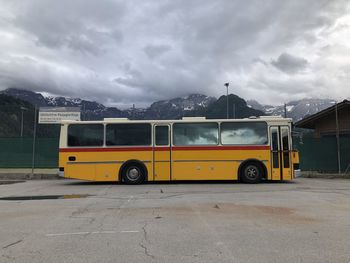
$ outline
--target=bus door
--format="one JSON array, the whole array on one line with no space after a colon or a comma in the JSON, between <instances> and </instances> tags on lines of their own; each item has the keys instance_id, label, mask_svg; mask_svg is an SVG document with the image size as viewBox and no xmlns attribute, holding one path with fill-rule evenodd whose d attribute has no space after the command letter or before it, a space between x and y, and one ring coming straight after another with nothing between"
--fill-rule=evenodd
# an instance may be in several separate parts
<instances>
[{"instance_id":1,"label":"bus door","mask_svg":"<svg viewBox=\"0 0 350 263\"><path fill-rule=\"evenodd\" d=\"M158 124L154 126L154 131L153 160L153 180L163 180L167 181L171 180L171 156L170 133L170 126L168 125Z\"/></svg>"},{"instance_id":2,"label":"bus door","mask_svg":"<svg viewBox=\"0 0 350 263\"><path fill-rule=\"evenodd\" d=\"M288 126L270 126L271 150L271 171L272 180L288 180L292 179L291 151L290 135L290 131Z\"/></svg>"}]
</instances>

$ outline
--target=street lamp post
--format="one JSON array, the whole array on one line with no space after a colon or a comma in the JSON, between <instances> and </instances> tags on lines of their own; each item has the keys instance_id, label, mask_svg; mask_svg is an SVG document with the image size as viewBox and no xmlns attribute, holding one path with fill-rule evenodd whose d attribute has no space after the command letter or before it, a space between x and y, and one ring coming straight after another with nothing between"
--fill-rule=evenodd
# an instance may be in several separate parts
<instances>
[{"instance_id":1,"label":"street lamp post","mask_svg":"<svg viewBox=\"0 0 350 263\"><path fill-rule=\"evenodd\" d=\"M227 92L227 113L226 116L227 114L226 118L229 119L229 102L228 91L229 83L228 82L223 85L226 86Z\"/></svg>"}]
</instances>

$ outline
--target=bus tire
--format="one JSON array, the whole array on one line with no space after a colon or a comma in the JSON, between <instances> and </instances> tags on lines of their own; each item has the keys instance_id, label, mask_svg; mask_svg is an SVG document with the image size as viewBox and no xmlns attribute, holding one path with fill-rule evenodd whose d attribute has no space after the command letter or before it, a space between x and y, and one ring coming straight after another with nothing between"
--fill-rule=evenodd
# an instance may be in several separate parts
<instances>
[{"instance_id":1,"label":"bus tire","mask_svg":"<svg viewBox=\"0 0 350 263\"><path fill-rule=\"evenodd\" d=\"M256 184L256 183L260 183L262 179L264 176L264 170L262 166L259 162L247 162L241 167L240 172L240 180L245 183Z\"/></svg>"},{"instance_id":2,"label":"bus tire","mask_svg":"<svg viewBox=\"0 0 350 263\"><path fill-rule=\"evenodd\" d=\"M121 174L121 178L123 183L132 185L136 184L140 184L144 182L146 178L146 172L145 168L141 165L135 162L131 162L133 163L129 163L123 167Z\"/></svg>"}]
</instances>

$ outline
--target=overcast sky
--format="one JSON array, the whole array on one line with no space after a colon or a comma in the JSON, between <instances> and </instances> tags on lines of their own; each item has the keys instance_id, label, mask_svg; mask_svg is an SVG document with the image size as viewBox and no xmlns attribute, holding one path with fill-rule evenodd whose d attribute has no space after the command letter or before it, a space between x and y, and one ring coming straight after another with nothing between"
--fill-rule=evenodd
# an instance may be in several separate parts
<instances>
[{"instance_id":1,"label":"overcast sky","mask_svg":"<svg viewBox=\"0 0 350 263\"><path fill-rule=\"evenodd\" d=\"M310 97L343 99L350 96L350 7L349 0L296 0L292 1L270 0L157 0L126 0L122 1L102 0L0 0L0 90L12 86L59 95L83 98L121 107L128 107L134 103L138 106L146 106L153 101L187 95L191 93L201 93L218 97L226 92L224 82L230 82L230 91L246 99L255 99L262 103L278 104L295 99Z\"/></svg>"}]
</instances>

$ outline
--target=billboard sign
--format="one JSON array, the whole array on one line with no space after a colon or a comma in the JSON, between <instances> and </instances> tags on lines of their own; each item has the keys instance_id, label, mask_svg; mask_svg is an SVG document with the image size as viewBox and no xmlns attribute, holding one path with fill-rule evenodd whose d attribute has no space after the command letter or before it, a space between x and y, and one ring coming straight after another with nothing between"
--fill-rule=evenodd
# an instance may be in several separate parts
<instances>
[{"instance_id":1,"label":"billboard sign","mask_svg":"<svg viewBox=\"0 0 350 263\"><path fill-rule=\"evenodd\" d=\"M80 108L78 107L40 107L39 111L39 115L38 122L41 124L59 124L61 121L66 120L75 120L79 121L80 119Z\"/></svg>"}]
</instances>

